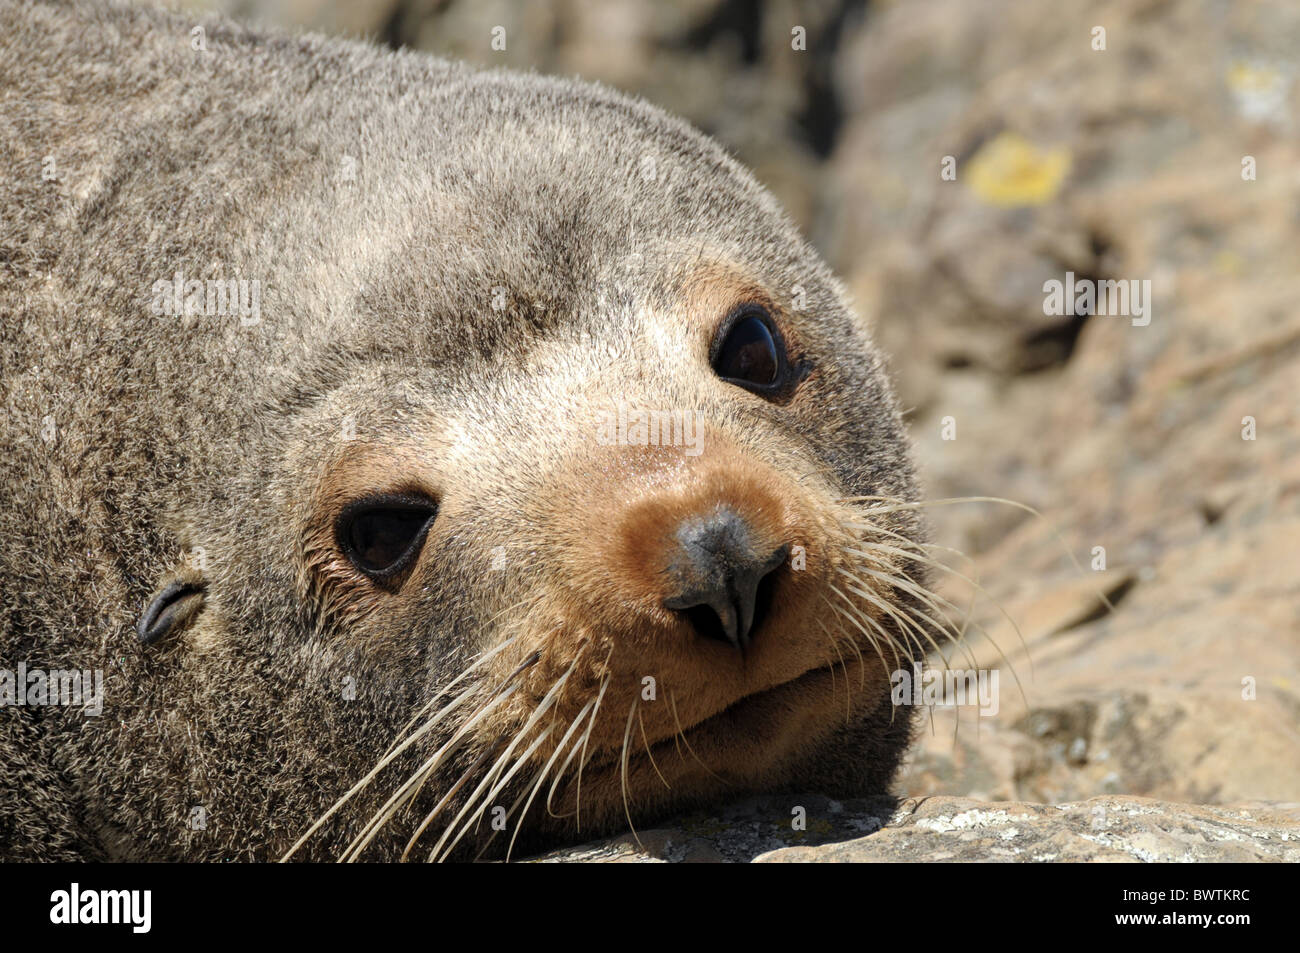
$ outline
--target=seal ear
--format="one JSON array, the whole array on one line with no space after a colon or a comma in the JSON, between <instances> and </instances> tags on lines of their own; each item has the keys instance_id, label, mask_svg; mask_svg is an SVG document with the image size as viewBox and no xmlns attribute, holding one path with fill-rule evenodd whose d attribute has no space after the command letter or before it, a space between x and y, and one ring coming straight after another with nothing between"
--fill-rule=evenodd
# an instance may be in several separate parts
<instances>
[{"instance_id":1,"label":"seal ear","mask_svg":"<svg viewBox=\"0 0 1300 953\"><path fill-rule=\"evenodd\" d=\"M136 630L141 643L147 646L180 629L195 615L200 611L204 603L204 583L195 576L170 579L152 598L137 622Z\"/></svg>"}]
</instances>

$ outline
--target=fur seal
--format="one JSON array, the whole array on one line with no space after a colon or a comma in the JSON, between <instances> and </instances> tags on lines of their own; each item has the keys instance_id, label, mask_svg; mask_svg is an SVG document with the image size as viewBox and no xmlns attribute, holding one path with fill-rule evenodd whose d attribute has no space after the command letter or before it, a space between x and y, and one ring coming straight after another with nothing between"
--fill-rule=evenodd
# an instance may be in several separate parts
<instances>
[{"instance_id":1,"label":"fur seal","mask_svg":"<svg viewBox=\"0 0 1300 953\"><path fill-rule=\"evenodd\" d=\"M0 460L0 587L0 667L9 679L0 725L0 855L44 859L432 859L495 856L608 832L744 792L816 789L834 795L886 792L911 734L909 713L890 704L888 674L921 658L931 634L916 487L905 430L880 357L837 281L764 189L711 139L649 105L590 83L462 66L428 56L116 5L0 0ZM103 671L102 715L33 686L34 672Z\"/></svg>"}]
</instances>

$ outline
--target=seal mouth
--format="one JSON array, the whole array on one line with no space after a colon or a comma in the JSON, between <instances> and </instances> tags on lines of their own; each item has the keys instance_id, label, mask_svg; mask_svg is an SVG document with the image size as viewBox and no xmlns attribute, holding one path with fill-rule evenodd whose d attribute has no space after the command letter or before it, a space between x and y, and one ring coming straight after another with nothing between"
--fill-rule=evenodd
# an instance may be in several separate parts
<instances>
[{"instance_id":1,"label":"seal mouth","mask_svg":"<svg viewBox=\"0 0 1300 953\"><path fill-rule=\"evenodd\" d=\"M585 768L579 793L582 816L663 816L716 796L737 796L791 780L796 765L853 711L855 698L860 701L869 697L870 682L862 662L855 660L840 664L815 666L783 682L740 697L722 709L669 736L650 741L639 735L634 724L622 745L608 745L592 755Z\"/></svg>"},{"instance_id":2,"label":"seal mouth","mask_svg":"<svg viewBox=\"0 0 1300 953\"><path fill-rule=\"evenodd\" d=\"M752 715L755 708L782 696L792 694L823 676L832 675L832 666L814 666L789 679L741 696L717 711L683 728L682 735L686 737L699 736L727 723L743 722L747 715ZM654 746L671 743L672 737L655 741Z\"/></svg>"}]
</instances>

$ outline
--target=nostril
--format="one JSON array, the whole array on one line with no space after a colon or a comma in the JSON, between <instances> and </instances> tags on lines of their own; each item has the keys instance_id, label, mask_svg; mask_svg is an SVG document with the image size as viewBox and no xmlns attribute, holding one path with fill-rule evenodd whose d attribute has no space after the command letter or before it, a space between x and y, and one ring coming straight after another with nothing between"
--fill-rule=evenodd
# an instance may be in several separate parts
<instances>
[{"instance_id":1,"label":"nostril","mask_svg":"<svg viewBox=\"0 0 1300 953\"><path fill-rule=\"evenodd\" d=\"M701 604L680 610L690 624L697 635L703 638L729 643L731 640L717 612L710 606L706 604Z\"/></svg>"},{"instance_id":2,"label":"nostril","mask_svg":"<svg viewBox=\"0 0 1300 953\"><path fill-rule=\"evenodd\" d=\"M681 611L698 636L726 642L743 650L767 615L772 601L776 571L788 556L789 546L783 546L762 556L757 555L748 525L729 507L720 507L707 518L694 517L682 524L675 535L678 545L677 556L667 572L674 591L664 601L664 607Z\"/></svg>"},{"instance_id":3,"label":"nostril","mask_svg":"<svg viewBox=\"0 0 1300 953\"><path fill-rule=\"evenodd\" d=\"M748 628L741 632L739 627L743 613L739 607L733 607L732 611L725 613L729 621L725 622L723 616L712 604L705 602L679 610L699 637L724 642L742 648L747 647L754 634L760 630L771 608L778 570L789 550L784 546L779 552L775 567L764 575L757 584ZM736 618L736 627L728 628L731 618Z\"/></svg>"}]
</instances>

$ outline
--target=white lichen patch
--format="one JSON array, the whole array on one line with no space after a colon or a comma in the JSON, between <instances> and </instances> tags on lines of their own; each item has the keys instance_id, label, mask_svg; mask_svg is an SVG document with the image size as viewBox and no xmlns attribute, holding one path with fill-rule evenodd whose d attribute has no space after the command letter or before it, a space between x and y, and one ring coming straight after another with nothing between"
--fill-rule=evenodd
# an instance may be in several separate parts
<instances>
[{"instance_id":1,"label":"white lichen patch","mask_svg":"<svg viewBox=\"0 0 1300 953\"><path fill-rule=\"evenodd\" d=\"M932 818L923 818L916 821L914 826L940 833L948 833L954 831L976 830L993 827L1002 827L1013 822L1032 822L1035 818L1026 814L1010 815L1004 810L970 810L951 816L940 816Z\"/></svg>"}]
</instances>

